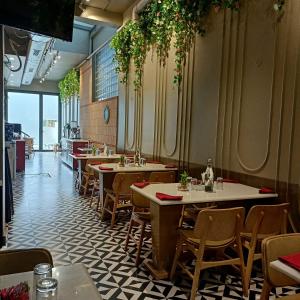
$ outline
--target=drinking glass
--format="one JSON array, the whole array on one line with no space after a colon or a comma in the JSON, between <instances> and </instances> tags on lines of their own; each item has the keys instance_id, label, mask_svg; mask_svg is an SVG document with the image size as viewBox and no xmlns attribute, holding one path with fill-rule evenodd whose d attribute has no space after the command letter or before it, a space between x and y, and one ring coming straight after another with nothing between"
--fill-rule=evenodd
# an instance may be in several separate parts
<instances>
[{"instance_id":1,"label":"drinking glass","mask_svg":"<svg viewBox=\"0 0 300 300\"><path fill-rule=\"evenodd\" d=\"M36 295L36 300L57 300L57 287L58 283L56 279L55 278L47 277L42 279L41 279L37 282Z\"/></svg>"},{"instance_id":2,"label":"drinking glass","mask_svg":"<svg viewBox=\"0 0 300 300\"><path fill-rule=\"evenodd\" d=\"M197 190L197 186L198 182L197 178L192 178L191 181L191 186L192 190Z\"/></svg>"},{"instance_id":3,"label":"drinking glass","mask_svg":"<svg viewBox=\"0 0 300 300\"><path fill-rule=\"evenodd\" d=\"M192 177L187 177L187 187L190 193L192 190L192 182L191 184L192 180Z\"/></svg>"},{"instance_id":4,"label":"drinking glass","mask_svg":"<svg viewBox=\"0 0 300 300\"><path fill-rule=\"evenodd\" d=\"M145 166L146 164L146 159L145 158L141 158L140 161L141 166Z\"/></svg>"},{"instance_id":5,"label":"drinking glass","mask_svg":"<svg viewBox=\"0 0 300 300\"><path fill-rule=\"evenodd\" d=\"M34 267L34 282L35 286L36 284L39 280L47 277L51 277L52 275L52 266L50 264L46 263L40 263Z\"/></svg>"},{"instance_id":6,"label":"drinking glass","mask_svg":"<svg viewBox=\"0 0 300 300\"><path fill-rule=\"evenodd\" d=\"M223 178L221 177L217 177L216 182L216 189L219 190L223 190Z\"/></svg>"}]
</instances>

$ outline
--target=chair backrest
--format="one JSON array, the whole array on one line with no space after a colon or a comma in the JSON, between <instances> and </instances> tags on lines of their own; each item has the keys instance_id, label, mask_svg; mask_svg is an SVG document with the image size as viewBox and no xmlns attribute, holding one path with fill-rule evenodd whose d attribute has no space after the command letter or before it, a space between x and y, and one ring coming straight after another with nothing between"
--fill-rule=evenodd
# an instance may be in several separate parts
<instances>
[{"instance_id":1,"label":"chair backrest","mask_svg":"<svg viewBox=\"0 0 300 300\"><path fill-rule=\"evenodd\" d=\"M274 287L280 287L299 284L282 273L277 271L270 266L270 262L277 260L281 256L288 255L294 253L300 252L300 233L296 233L292 234L286 234L274 236L269 237L264 239L262 243L262 263L263 267L264 279Z\"/></svg>"},{"instance_id":2,"label":"chair backrest","mask_svg":"<svg viewBox=\"0 0 300 300\"><path fill-rule=\"evenodd\" d=\"M131 194L131 191L130 186L134 183L143 181L144 177L143 173L135 173L128 172L124 173L117 173L115 176L112 186L113 190L115 194Z\"/></svg>"},{"instance_id":3,"label":"chair backrest","mask_svg":"<svg viewBox=\"0 0 300 300\"><path fill-rule=\"evenodd\" d=\"M146 198L139 193L133 192L133 196L131 200L131 202L134 207L141 208L145 209L150 207L150 200L147 198Z\"/></svg>"},{"instance_id":4,"label":"chair backrest","mask_svg":"<svg viewBox=\"0 0 300 300\"><path fill-rule=\"evenodd\" d=\"M25 272L32 271L37 264L42 263L49 263L53 268L53 262L52 257L49 251L45 249L39 248L35 248L33 249L24 249L14 250L0 251L0 276L9 274Z\"/></svg>"},{"instance_id":5,"label":"chair backrest","mask_svg":"<svg viewBox=\"0 0 300 300\"><path fill-rule=\"evenodd\" d=\"M213 245L217 247L228 245L232 242L238 237L244 221L245 213L245 209L242 207L236 207L238 208L218 209L207 209L200 211L197 217L194 229L194 234L196 238L200 240L207 245Z\"/></svg>"},{"instance_id":6,"label":"chair backrest","mask_svg":"<svg viewBox=\"0 0 300 300\"><path fill-rule=\"evenodd\" d=\"M96 159L88 159L87 161L86 159L85 170L87 172L88 172L92 174L94 171L89 167L90 163L92 165L100 164L103 163L103 160L99 159L95 160Z\"/></svg>"},{"instance_id":7,"label":"chair backrest","mask_svg":"<svg viewBox=\"0 0 300 300\"><path fill-rule=\"evenodd\" d=\"M286 229L288 209L289 205L288 203L281 203L283 204L269 205L259 205L251 207L251 208L246 218L244 230L246 232L252 232L257 225L258 229L257 233L259 234L276 235L282 233L286 233ZM260 222L260 224L257 223Z\"/></svg>"},{"instance_id":8,"label":"chair backrest","mask_svg":"<svg viewBox=\"0 0 300 300\"><path fill-rule=\"evenodd\" d=\"M165 171L167 172L161 171L163 172L151 172L149 179L150 182L154 182L169 183L174 183L176 178L176 175L174 171Z\"/></svg>"}]
</instances>

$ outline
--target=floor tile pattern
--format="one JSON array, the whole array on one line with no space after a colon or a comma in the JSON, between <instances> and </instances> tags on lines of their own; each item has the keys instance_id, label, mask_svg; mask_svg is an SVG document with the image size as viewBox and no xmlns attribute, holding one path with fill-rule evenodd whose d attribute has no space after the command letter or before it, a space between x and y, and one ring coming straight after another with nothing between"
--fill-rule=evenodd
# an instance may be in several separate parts
<instances>
[{"instance_id":1,"label":"floor tile pattern","mask_svg":"<svg viewBox=\"0 0 300 300\"><path fill-rule=\"evenodd\" d=\"M34 158L26 161L26 174L18 174L14 186L15 214L9 228L8 249L35 247L45 247L51 251L56 266L77 263L82 263L86 266L98 289L104 299L188 299L188 292L191 287L191 281L186 279L183 275L179 275L174 283L167 280L154 280L142 264L139 268L134 267L135 257L135 249L131 242L128 253L124 251L124 244L127 228L128 216L121 216L114 229L109 229L108 224L100 222L98 217L88 204L87 198L78 195L73 186L74 174L69 168L60 162L60 158L53 153L36 153ZM197 299L243 299L240 278L230 270L217 269L204 272L200 284ZM259 299L262 286L262 280L259 270L252 280L248 299L252 300ZM276 290L270 299L289 294L300 293L300 288L290 287ZM142 259L151 258L151 240L144 245L142 253Z\"/></svg>"}]
</instances>

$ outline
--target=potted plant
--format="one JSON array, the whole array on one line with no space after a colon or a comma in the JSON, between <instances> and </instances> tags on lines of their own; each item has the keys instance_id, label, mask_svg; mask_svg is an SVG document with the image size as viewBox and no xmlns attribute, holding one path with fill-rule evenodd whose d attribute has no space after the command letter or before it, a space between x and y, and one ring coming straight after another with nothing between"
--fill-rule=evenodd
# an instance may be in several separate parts
<instances>
[{"instance_id":1,"label":"potted plant","mask_svg":"<svg viewBox=\"0 0 300 300\"><path fill-rule=\"evenodd\" d=\"M179 189L182 190L187 190L187 184L189 175L188 174L186 171L182 172L180 175L180 179L179 184L180 182Z\"/></svg>"},{"instance_id":2,"label":"potted plant","mask_svg":"<svg viewBox=\"0 0 300 300\"><path fill-rule=\"evenodd\" d=\"M121 155L120 158L119 166L122 167L126 166L125 165L125 156L123 155Z\"/></svg>"}]
</instances>

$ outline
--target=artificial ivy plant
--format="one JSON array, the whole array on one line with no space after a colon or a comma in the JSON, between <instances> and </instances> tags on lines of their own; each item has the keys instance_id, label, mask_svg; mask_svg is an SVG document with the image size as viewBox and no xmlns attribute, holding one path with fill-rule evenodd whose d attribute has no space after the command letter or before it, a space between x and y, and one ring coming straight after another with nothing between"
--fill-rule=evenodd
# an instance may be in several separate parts
<instances>
[{"instance_id":1,"label":"artificial ivy plant","mask_svg":"<svg viewBox=\"0 0 300 300\"><path fill-rule=\"evenodd\" d=\"M115 59L118 63L117 70L121 75L121 82L127 83L131 60L132 60L135 68L135 75L134 84L137 90L141 87L142 82L143 66L145 62L147 51L152 47L156 50L157 56L161 65L165 65L173 38L174 39L175 57L176 69L175 67L174 83L180 86L182 81L183 69L187 55L197 34L204 35L206 30L207 18L212 8L217 12L221 9L239 10L241 0L151 0L146 6L140 14L138 20L129 20L113 38L110 45L116 51ZM275 4L282 8L284 0L274 0Z\"/></svg>"},{"instance_id":2,"label":"artificial ivy plant","mask_svg":"<svg viewBox=\"0 0 300 300\"><path fill-rule=\"evenodd\" d=\"M68 102L74 96L78 96L79 94L79 88L80 84L79 79L79 72L74 69L73 69L68 72L64 78L64 79L59 82L60 98L62 102Z\"/></svg>"}]
</instances>

